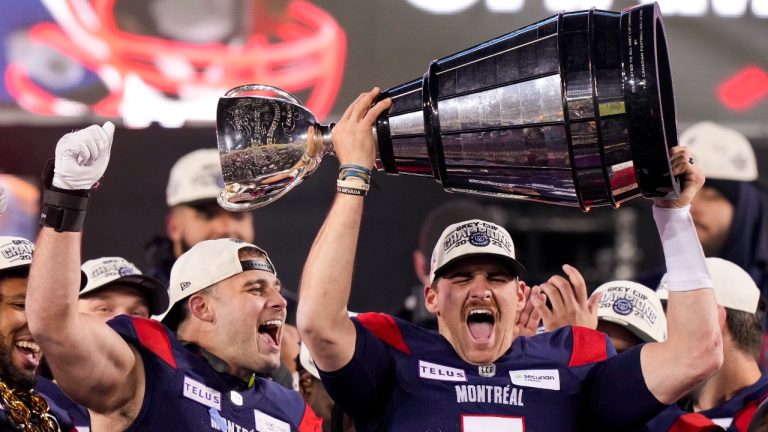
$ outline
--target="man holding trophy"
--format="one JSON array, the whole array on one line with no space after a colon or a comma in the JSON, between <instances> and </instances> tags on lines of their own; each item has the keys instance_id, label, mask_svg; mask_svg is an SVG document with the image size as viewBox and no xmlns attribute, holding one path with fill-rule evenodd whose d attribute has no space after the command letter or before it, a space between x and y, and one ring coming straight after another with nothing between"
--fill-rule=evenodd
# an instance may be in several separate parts
<instances>
[{"instance_id":1,"label":"man holding trophy","mask_svg":"<svg viewBox=\"0 0 768 432\"><path fill-rule=\"evenodd\" d=\"M459 430L463 431L584 430L624 430L647 421L719 368L722 361L722 343L710 278L689 212L689 204L705 181L688 149L679 146L670 151L671 172L684 180L679 199L654 201L653 210L670 274L669 335L666 342L647 344L618 355L602 333L571 326L533 337L519 337L514 322L526 303L523 266L516 260L512 240L502 227L479 219L453 225L445 230L433 251L431 284L423 287L427 309L438 317L437 334L384 314L363 314L351 319L347 313L356 248L370 172L376 153L371 129L378 116L391 105L388 98L374 104L379 89L361 94L347 109L333 131L333 144L341 165L335 200L310 252L303 274L297 318L302 338L311 351L328 392L355 419L358 430ZM631 404L621 396L632 394Z\"/></svg>"}]
</instances>

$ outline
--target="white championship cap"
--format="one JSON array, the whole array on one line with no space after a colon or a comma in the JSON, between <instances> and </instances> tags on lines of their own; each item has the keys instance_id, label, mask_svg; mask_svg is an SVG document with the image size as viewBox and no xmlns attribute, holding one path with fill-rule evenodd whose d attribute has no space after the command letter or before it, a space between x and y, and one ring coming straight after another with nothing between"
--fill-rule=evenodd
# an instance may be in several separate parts
<instances>
[{"instance_id":1,"label":"white championship cap","mask_svg":"<svg viewBox=\"0 0 768 432\"><path fill-rule=\"evenodd\" d=\"M300 345L299 361L302 367L309 373L318 380L321 379L318 370L306 344L302 341Z\"/></svg>"},{"instance_id":2,"label":"white championship cap","mask_svg":"<svg viewBox=\"0 0 768 432\"><path fill-rule=\"evenodd\" d=\"M691 148L696 162L701 168L707 178L714 179L737 181L755 181L758 177L757 162L753 148L745 136L735 130L708 121L695 124L684 131L679 138L680 144Z\"/></svg>"},{"instance_id":3,"label":"white championship cap","mask_svg":"<svg viewBox=\"0 0 768 432\"><path fill-rule=\"evenodd\" d=\"M443 232L433 250L431 261L430 282L434 281L447 266L461 258L480 255L490 255L502 257L509 265L516 276L524 277L526 268L516 260L515 255L514 245L510 235L504 228L496 224L478 219L473 219L449 225Z\"/></svg>"},{"instance_id":4,"label":"white championship cap","mask_svg":"<svg viewBox=\"0 0 768 432\"><path fill-rule=\"evenodd\" d=\"M0 236L0 271L13 269L21 267L29 267L32 261L32 255L35 249L34 244L30 241L21 237L5 236Z\"/></svg>"},{"instance_id":5,"label":"white championship cap","mask_svg":"<svg viewBox=\"0 0 768 432\"><path fill-rule=\"evenodd\" d=\"M178 159L171 169L168 184L166 190L166 202L169 207L208 200L215 200L224 186L218 149L200 149L191 152Z\"/></svg>"},{"instance_id":6,"label":"white championship cap","mask_svg":"<svg viewBox=\"0 0 768 432\"><path fill-rule=\"evenodd\" d=\"M750 275L739 266L729 261L719 258L705 258L706 264L712 280L715 297L718 304L726 308L754 314L758 312L760 301L760 290ZM667 273L662 278L657 293L662 300L668 300L669 292L667 282Z\"/></svg>"},{"instance_id":7,"label":"white championship cap","mask_svg":"<svg viewBox=\"0 0 768 432\"><path fill-rule=\"evenodd\" d=\"M163 283L142 273L134 264L121 257L104 257L90 260L82 264L81 269L85 277L86 283L78 295L82 296L98 290L117 285L122 285L132 287L140 291L147 300L151 314L155 315L162 313L168 308L169 300L167 290Z\"/></svg>"},{"instance_id":8,"label":"white championship cap","mask_svg":"<svg viewBox=\"0 0 768 432\"><path fill-rule=\"evenodd\" d=\"M171 269L169 288L170 304L167 311L157 318L173 329L176 325L175 317L169 316L175 305L193 294L231 277L248 270L262 270L276 274L276 270L264 250L254 245L237 239L225 238L224 239L206 240L198 243L178 258ZM244 248L253 248L261 252L265 257L258 260L241 260L238 254L239 250Z\"/></svg>"},{"instance_id":9,"label":"white championship cap","mask_svg":"<svg viewBox=\"0 0 768 432\"><path fill-rule=\"evenodd\" d=\"M667 322L661 302L654 290L635 282L623 280L616 280L604 284L598 287L592 295L603 293L598 305L598 320L614 323L624 327L645 342L661 342L667 339Z\"/></svg>"}]
</instances>

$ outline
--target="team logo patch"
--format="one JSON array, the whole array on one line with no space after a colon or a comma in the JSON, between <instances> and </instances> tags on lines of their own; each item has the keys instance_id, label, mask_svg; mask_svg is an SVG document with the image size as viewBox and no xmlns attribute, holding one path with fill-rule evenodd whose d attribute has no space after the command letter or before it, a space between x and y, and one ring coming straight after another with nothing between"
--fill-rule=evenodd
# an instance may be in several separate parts
<instances>
[{"instance_id":1,"label":"team logo patch","mask_svg":"<svg viewBox=\"0 0 768 432\"><path fill-rule=\"evenodd\" d=\"M254 410L256 427L256 431L281 432L290 432L291 430L290 425L286 422L271 416L258 410Z\"/></svg>"},{"instance_id":2,"label":"team logo patch","mask_svg":"<svg viewBox=\"0 0 768 432\"><path fill-rule=\"evenodd\" d=\"M525 370L511 371L509 372L512 383L519 386L550 390L560 390L560 386L559 371L556 369L532 369L530 370Z\"/></svg>"},{"instance_id":3,"label":"team logo patch","mask_svg":"<svg viewBox=\"0 0 768 432\"><path fill-rule=\"evenodd\" d=\"M185 375L183 386L183 396L206 406L220 410L221 408L221 394L220 392L201 383Z\"/></svg>"},{"instance_id":4,"label":"team logo patch","mask_svg":"<svg viewBox=\"0 0 768 432\"><path fill-rule=\"evenodd\" d=\"M617 314L624 315L628 315L632 312L633 308L632 303L628 300L623 298L615 301L612 308Z\"/></svg>"},{"instance_id":5,"label":"team logo patch","mask_svg":"<svg viewBox=\"0 0 768 432\"><path fill-rule=\"evenodd\" d=\"M473 233L469 236L469 243L474 246L480 247L484 247L490 245L490 239L486 233L482 231L477 232Z\"/></svg>"},{"instance_id":6,"label":"team logo patch","mask_svg":"<svg viewBox=\"0 0 768 432\"><path fill-rule=\"evenodd\" d=\"M464 381L468 381L464 370L441 365L419 360L419 374L420 378L430 379L444 381L451 381L455 382Z\"/></svg>"},{"instance_id":7,"label":"team logo patch","mask_svg":"<svg viewBox=\"0 0 768 432\"><path fill-rule=\"evenodd\" d=\"M485 365L480 365L478 368L479 375L483 377L491 377L495 376L496 372L496 365L494 364L489 364Z\"/></svg>"},{"instance_id":8,"label":"team logo patch","mask_svg":"<svg viewBox=\"0 0 768 432\"><path fill-rule=\"evenodd\" d=\"M118 272L119 276L123 277L133 275L135 274L135 272L132 268L128 267L122 267L118 269Z\"/></svg>"}]
</instances>

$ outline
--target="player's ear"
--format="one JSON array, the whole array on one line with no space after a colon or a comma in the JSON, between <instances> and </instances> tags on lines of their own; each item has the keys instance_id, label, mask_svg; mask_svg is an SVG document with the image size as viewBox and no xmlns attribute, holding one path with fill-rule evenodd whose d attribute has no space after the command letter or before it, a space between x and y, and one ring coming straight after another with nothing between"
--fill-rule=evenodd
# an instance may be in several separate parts
<instances>
[{"instance_id":1,"label":"player's ear","mask_svg":"<svg viewBox=\"0 0 768 432\"><path fill-rule=\"evenodd\" d=\"M433 314L439 315L439 310L437 302L437 280L431 285L425 285L424 289L425 305L427 311Z\"/></svg>"},{"instance_id":2,"label":"player's ear","mask_svg":"<svg viewBox=\"0 0 768 432\"><path fill-rule=\"evenodd\" d=\"M177 221L177 214L176 216L177 209L174 208L170 210L166 217L166 233L169 238L174 241L180 240L181 234L181 230L179 225Z\"/></svg>"},{"instance_id":3,"label":"player's ear","mask_svg":"<svg viewBox=\"0 0 768 432\"><path fill-rule=\"evenodd\" d=\"M516 293L517 299L517 304L516 309L519 314L522 311L526 303L529 299L525 296L526 286L525 282L519 279L516 279L517 283L517 289Z\"/></svg>"},{"instance_id":4,"label":"player's ear","mask_svg":"<svg viewBox=\"0 0 768 432\"><path fill-rule=\"evenodd\" d=\"M211 306L210 298L200 293L195 293L187 299L190 313L198 319L202 321L211 322L214 320L215 314Z\"/></svg>"},{"instance_id":5,"label":"player's ear","mask_svg":"<svg viewBox=\"0 0 768 432\"><path fill-rule=\"evenodd\" d=\"M306 371L304 370L299 373L299 390L300 394L305 398L303 399L307 399L311 396L312 388L312 376Z\"/></svg>"}]
</instances>

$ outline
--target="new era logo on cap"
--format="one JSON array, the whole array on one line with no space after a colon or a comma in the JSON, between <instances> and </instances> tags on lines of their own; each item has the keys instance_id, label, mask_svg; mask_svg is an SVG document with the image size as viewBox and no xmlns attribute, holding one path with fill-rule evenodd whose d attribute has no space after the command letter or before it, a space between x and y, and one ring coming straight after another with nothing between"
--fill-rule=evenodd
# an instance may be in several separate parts
<instances>
[{"instance_id":1,"label":"new era logo on cap","mask_svg":"<svg viewBox=\"0 0 768 432\"><path fill-rule=\"evenodd\" d=\"M493 223L477 219L452 224L444 230L433 251L431 262L431 273L430 280L433 281L447 265L454 262L460 258L477 255L491 255L503 258L511 267L515 275L524 277L525 269L515 258L514 244L508 232L502 227Z\"/></svg>"},{"instance_id":2,"label":"new era logo on cap","mask_svg":"<svg viewBox=\"0 0 768 432\"><path fill-rule=\"evenodd\" d=\"M0 270L10 269L30 265L35 247L32 242L24 238L9 236L0 236Z\"/></svg>"},{"instance_id":3,"label":"new era logo on cap","mask_svg":"<svg viewBox=\"0 0 768 432\"><path fill-rule=\"evenodd\" d=\"M215 284L245 271L254 270L268 271L275 274L274 267L265 252L256 246L238 239L224 238L225 239L208 240L202 241L196 244L177 259L172 268L170 276L170 304L166 311L157 318L170 327L175 328L177 315L173 310L175 305L194 294ZM239 256L240 249L251 248L264 257L259 259L268 265L258 266L252 265L253 259L241 260Z\"/></svg>"}]
</instances>

